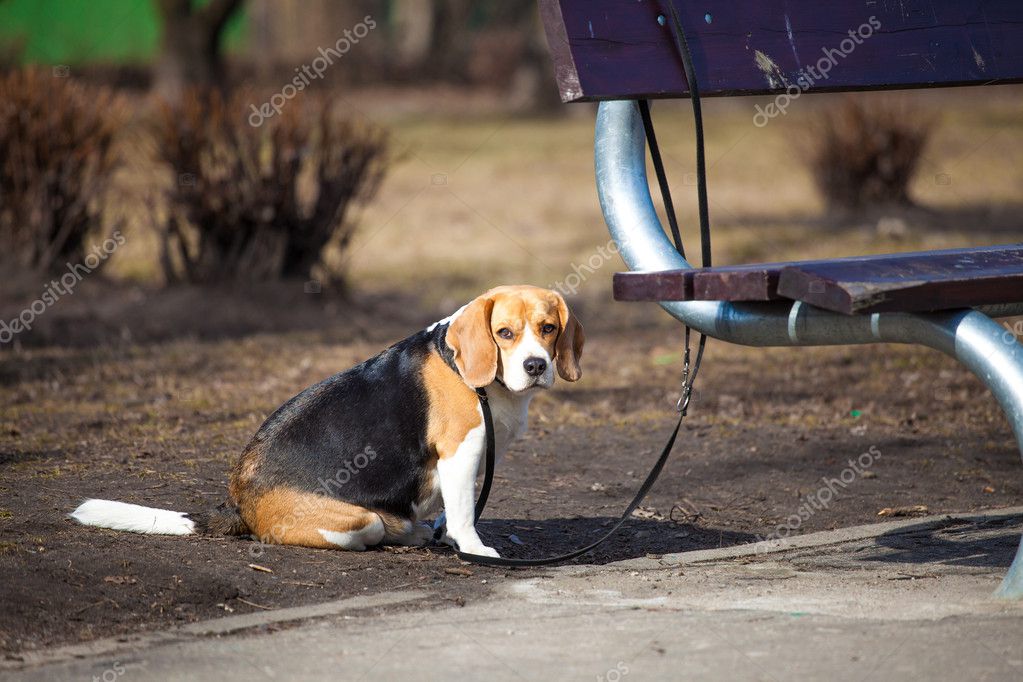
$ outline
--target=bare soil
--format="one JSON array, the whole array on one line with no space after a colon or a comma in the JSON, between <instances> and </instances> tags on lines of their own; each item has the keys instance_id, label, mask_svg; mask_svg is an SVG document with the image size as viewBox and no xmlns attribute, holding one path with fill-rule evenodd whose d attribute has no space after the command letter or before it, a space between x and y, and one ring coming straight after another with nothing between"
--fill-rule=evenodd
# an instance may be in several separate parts
<instances>
[{"instance_id":1,"label":"bare soil","mask_svg":"<svg viewBox=\"0 0 1023 682\"><path fill-rule=\"evenodd\" d=\"M151 290L95 280L43 316L18 351L0 353L0 648L13 658L21 651L267 608L275 608L401 588L429 587L436 600L460 603L484 596L504 579L537 573L466 567L446 548L384 549L355 553L257 545L245 539L141 536L80 527L65 516L84 497L103 497L186 511L209 509L224 499L226 469L264 417L282 401L321 377L344 368L450 311L396 295L304 295L301 282L247 291ZM747 349L711 343L693 408L673 458L635 520L581 563L597 564L646 555L731 545L770 536L784 522L800 533L869 522L883 509L925 505L931 513L977 510L1018 504L1023 496L1019 456L1006 421L982 385L953 361L916 348ZM583 379L534 400L530 430L502 461L481 533L506 556L536 556L563 552L590 541L618 515L648 471L672 425L679 366L680 329L653 305L615 304L597 295L575 303L588 335ZM847 485L827 484L870 448L875 454ZM22 296L0 306L4 320L17 313ZM798 518L809 494L819 501L807 518Z\"/></svg>"}]
</instances>

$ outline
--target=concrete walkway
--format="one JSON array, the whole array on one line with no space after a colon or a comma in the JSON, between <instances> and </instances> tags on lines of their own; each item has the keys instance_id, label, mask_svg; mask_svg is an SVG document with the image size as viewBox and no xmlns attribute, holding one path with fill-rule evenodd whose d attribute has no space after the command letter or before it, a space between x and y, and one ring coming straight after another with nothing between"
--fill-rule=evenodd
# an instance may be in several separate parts
<instances>
[{"instance_id":1,"label":"concrete walkway","mask_svg":"<svg viewBox=\"0 0 1023 682\"><path fill-rule=\"evenodd\" d=\"M231 617L126 641L109 640L31 654L23 663L4 663L0 677L15 680L257 680L261 679L418 680L750 680L826 679L831 680L1023 680L1023 602L1009 602L991 597L1013 555L1023 526L1023 508L967 517L933 517L803 536L788 546L767 553L747 547L647 558L604 566L556 568L541 578L503 581L495 596L460 607L418 607L422 592L392 592L308 607ZM486 579L486 569L475 569L474 579Z\"/></svg>"}]
</instances>

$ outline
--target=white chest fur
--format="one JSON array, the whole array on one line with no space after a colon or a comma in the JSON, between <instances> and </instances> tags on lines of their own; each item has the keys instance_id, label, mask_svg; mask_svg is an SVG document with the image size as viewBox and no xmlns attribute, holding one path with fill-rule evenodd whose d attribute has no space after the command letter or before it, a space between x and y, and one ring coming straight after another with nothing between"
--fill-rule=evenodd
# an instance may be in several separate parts
<instances>
[{"instance_id":1,"label":"white chest fur","mask_svg":"<svg viewBox=\"0 0 1023 682\"><path fill-rule=\"evenodd\" d=\"M494 423L495 437L495 451L499 457L504 452L512 441L524 433L528 424L528 408L534 392L516 394L511 392L495 382L486 389Z\"/></svg>"},{"instance_id":2,"label":"white chest fur","mask_svg":"<svg viewBox=\"0 0 1023 682\"><path fill-rule=\"evenodd\" d=\"M470 431L450 460L438 465L431 473L433 484L428 498L413 506L414 517L422 519L432 512L440 501L443 477L452 475L453 470L459 472L457 477L473 480L485 457L485 431L482 423ZM494 425L496 458L500 458L511 442L524 433L528 420L528 408L532 394L515 394L495 383L486 389ZM477 405L477 409L482 420L482 408Z\"/></svg>"},{"instance_id":3,"label":"white chest fur","mask_svg":"<svg viewBox=\"0 0 1023 682\"><path fill-rule=\"evenodd\" d=\"M469 432L453 456L439 460L437 470L446 516L447 539L454 541L462 551L496 557L498 552L482 543L474 526L475 480L485 453L485 436L484 425L480 424ZM515 394L495 383L486 388L494 424L495 452L499 457L514 438L522 434L527 425L528 406L532 396L528 394Z\"/></svg>"}]
</instances>

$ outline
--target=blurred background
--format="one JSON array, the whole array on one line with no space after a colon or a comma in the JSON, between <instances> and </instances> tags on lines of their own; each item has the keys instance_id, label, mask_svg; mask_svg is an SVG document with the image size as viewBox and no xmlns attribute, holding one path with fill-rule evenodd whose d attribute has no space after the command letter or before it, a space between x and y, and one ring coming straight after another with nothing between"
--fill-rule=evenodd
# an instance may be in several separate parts
<instances>
[{"instance_id":1,"label":"blurred background","mask_svg":"<svg viewBox=\"0 0 1023 682\"><path fill-rule=\"evenodd\" d=\"M535 6L532 2L398 1L121 0L98 4L73 0L0 2L0 56L5 104L0 128L5 159L1 183L0 237L6 247L0 261L17 281L6 290L16 298L38 287L39 273L56 274L115 232L124 237L117 254L102 258L103 281L162 287L169 284L212 286L223 292L235 285L297 280L301 294L343 293L361 278L360 263L370 266L393 249L365 250L376 236L397 236L405 259L428 260L424 242L448 241L450 223L464 230L486 203L467 182L458 191L475 205L458 206L454 174L479 150L520 113L539 121L552 112L561 114ZM431 189L424 206L408 207L413 199ZM502 156L517 145L493 139ZM35 339L46 337L48 324L41 320ZM107 300L124 292L106 290ZM132 335L130 320L121 331Z\"/></svg>"},{"instance_id":2,"label":"blurred background","mask_svg":"<svg viewBox=\"0 0 1023 682\"><path fill-rule=\"evenodd\" d=\"M42 293L40 274L61 273L116 233L120 240L74 297L34 322L7 347L172 338L186 331L204 338L263 329L318 328L341 307L393 303L443 310L486 286L515 280L552 285L572 276L566 293L603 302L618 258L600 256L601 267L578 269L607 241L592 185L592 104L560 105L535 4L527 0L108 0L2 0L0 7L2 173L0 177L0 262L8 276L0 308L8 320ZM716 100L707 104L711 201L720 263L853 254L1006 241L1018 239L1020 88L1007 86L976 91L804 96L766 125L754 125L757 99ZM695 217L691 131L686 103L659 103L657 110L685 224ZM93 317L84 329L63 318ZM211 315L190 314L210 302ZM229 314L219 297L235 301Z\"/></svg>"}]
</instances>

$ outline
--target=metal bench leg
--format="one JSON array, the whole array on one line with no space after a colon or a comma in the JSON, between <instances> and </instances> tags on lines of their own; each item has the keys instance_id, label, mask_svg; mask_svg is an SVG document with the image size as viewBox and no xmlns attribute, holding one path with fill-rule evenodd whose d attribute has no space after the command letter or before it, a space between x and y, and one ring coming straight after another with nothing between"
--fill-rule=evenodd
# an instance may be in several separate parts
<instances>
[{"instance_id":1,"label":"metal bench leg","mask_svg":"<svg viewBox=\"0 0 1023 682\"><path fill-rule=\"evenodd\" d=\"M929 346L958 359L985 383L1003 407L1023 453L1023 348L1011 334L988 316L1023 315L1023 303L983 307L979 309L922 314L892 312L867 315L841 315L798 302L732 303L717 301L663 301L659 304L670 314L694 329L720 340L750 346L799 346L880 343L909 343ZM662 228L650 196L646 172L646 143L638 108L634 101L605 101L599 105L595 135L595 167L598 193L605 220L623 258L631 270L666 270L692 267L675 250ZM1020 549L997 594L1004 597L1023 598L1023 541Z\"/></svg>"},{"instance_id":2,"label":"metal bench leg","mask_svg":"<svg viewBox=\"0 0 1023 682\"><path fill-rule=\"evenodd\" d=\"M1019 599L1023 598L1023 538L1021 538L1021 542L1016 554L1015 558L1000 586L995 593L996 596L1009 599Z\"/></svg>"},{"instance_id":3,"label":"metal bench leg","mask_svg":"<svg viewBox=\"0 0 1023 682\"><path fill-rule=\"evenodd\" d=\"M1023 455L1023 348L1012 332L979 311L960 311L948 313L920 315L922 326L915 335L901 322L902 332L910 331L909 337L916 336L915 342L940 350L957 359L973 372L991 391L1007 416ZM1023 597L1023 538L1014 560L995 595L1016 600Z\"/></svg>"},{"instance_id":4,"label":"metal bench leg","mask_svg":"<svg viewBox=\"0 0 1023 682\"><path fill-rule=\"evenodd\" d=\"M1011 424L1022 454L1023 452L1023 348L1010 331L978 312L972 312L977 319L957 329L955 355L965 364L987 385L998 400ZM995 594L1001 597L1013 599L1023 598L1023 537L1012 565Z\"/></svg>"}]
</instances>

